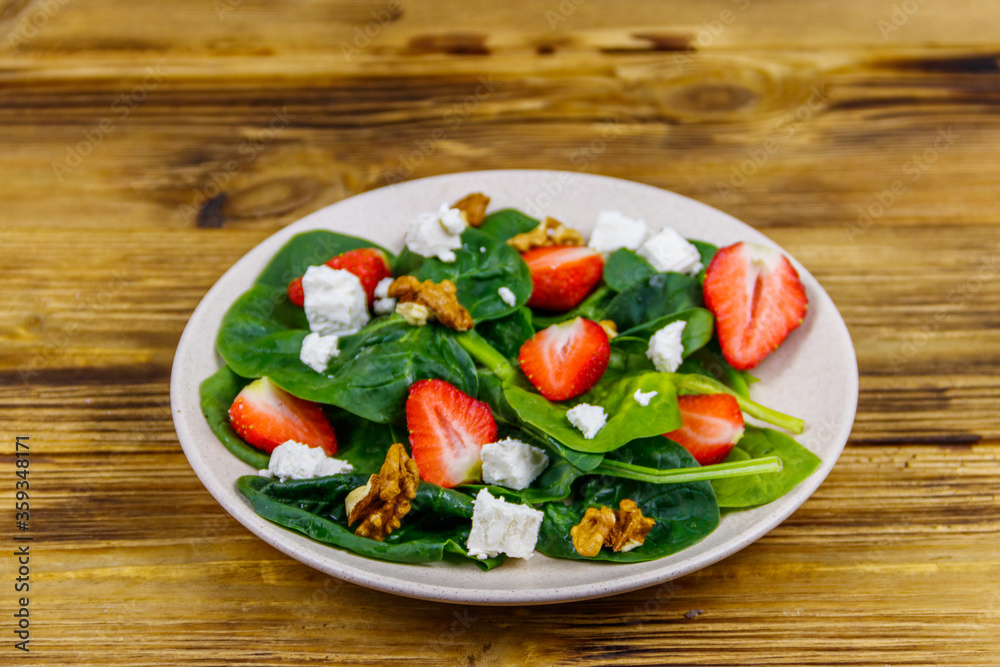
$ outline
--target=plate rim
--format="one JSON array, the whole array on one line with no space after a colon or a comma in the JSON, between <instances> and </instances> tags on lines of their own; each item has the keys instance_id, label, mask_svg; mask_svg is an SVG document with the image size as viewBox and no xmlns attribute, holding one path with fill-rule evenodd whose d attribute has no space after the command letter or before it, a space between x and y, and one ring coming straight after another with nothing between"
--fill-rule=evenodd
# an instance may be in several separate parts
<instances>
[{"instance_id":1,"label":"plate rim","mask_svg":"<svg viewBox=\"0 0 1000 667\"><path fill-rule=\"evenodd\" d=\"M452 603L483 605L551 604L603 597L661 584L711 565L752 544L786 520L814 493L832 471L846 444L856 416L859 382L856 352L844 319L818 280L788 252L750 225L714 207L660 187L608 176L560 170L499 169L456 172L400 182L360 193L320 209L286 225L256 244L219 277L192 312L179 341L171 368L170 403L175 429L187 460L205 488L228 513L252 533L281 552L328 575L366 587L408 597ZM786 495L761 508L771 508L765 517L731 539L701 553L651 571L615 578L611 584L596 587L591 583L543 589L513 590L455 588L414 581L414 577L390 578L355 565L340 563L294 547L297 541L315 541L257 516L235 489L228 489L209 471L192 431L194 420L204 420L196 394L192 411L190 392L191 370L184 365L190 347L205 344L204 333L195 326L203 320L225 286L256 265L251 281L273 255L272 245L282 244L295 235L312 228L325 212L344 204L382 196L389 190L417 188L421 185L470 177L546 177L593 182L608 186L638 187L674 197L686 206L709 209L713 216L724 216L780 250L791 260L805 282L810 282L810 305L822 300L835 316L836 334L845 337L847 357L838 361L849 364L849 383L845 406L849 414L833 435L834 449L821 462L820 468ZM214 344L218 329L211 331L211 343L218 366L209 375L223 365ZM364 562L370 559L339 549L337 551ZM419 568L415 564L392 563L399 568ZM193 382L197 388L206 375ZM664 559L685 553L696 545Z\"/></svg>"}]
</instances>

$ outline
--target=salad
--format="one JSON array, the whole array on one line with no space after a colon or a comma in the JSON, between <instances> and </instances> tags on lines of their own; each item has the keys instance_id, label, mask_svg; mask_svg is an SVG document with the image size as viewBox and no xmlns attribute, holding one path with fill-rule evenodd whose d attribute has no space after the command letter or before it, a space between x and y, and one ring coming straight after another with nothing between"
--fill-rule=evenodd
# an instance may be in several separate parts
<instances>
[{"instance_id":1,"label":"salad","mask_svg":"<svg viewBox=\"0 0 1000 667\"><path fill-rule=\"evenodd\" d=\"M802 432L803 421L753 401L751 373L806 317L807 297L793 265L776 249L740 242L720 249L613 211L601 211L590 239L552 217L539 221L511 208L488 213L489 197L476 193L413 218L399 255L366 240L321 229L290 239L224 316L216 344L225 365L201 385L201 407L210 427L229 451L261 472L239 478L237 488L260 516L316 540L372 558L403 563L468 562L488 571L510 557L529 558L536 553L566 559L637 562L659 559L697 543L718 527L721 512L752 508L779 499L815 471L821 461L789 435Z\"/></svg>"}]
</instances>

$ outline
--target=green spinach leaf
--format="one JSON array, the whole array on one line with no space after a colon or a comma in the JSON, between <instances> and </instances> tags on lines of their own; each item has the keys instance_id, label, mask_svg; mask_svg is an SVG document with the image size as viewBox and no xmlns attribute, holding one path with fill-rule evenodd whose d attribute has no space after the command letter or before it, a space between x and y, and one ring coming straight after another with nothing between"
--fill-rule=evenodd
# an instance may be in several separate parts
<instances>
[{"instance_id":1,"label":"green spinach leaf","mask_svg":"<svg viewBox=\"0 0 1000 667\"><path fill-rule=\"evenodd\" d=\"M248 381L232 372L228 366L223 366L220 370L202 382L200 389L201 408L210 428L226 448L239 459L258 469L268 468L269 455L247 443L237 435L230 423L228 411L236 397Z\"/></svg>"},{"instance_id":2,"label":"green spinach leaf","mask_svg":"<svg viewBox=\"0 0 1000 667\"><path fill-rule=\"evenodd\" d=\"M750 475L717 480L712 482L720 506L724 508L744 508L766 504L785 495L815 471L822 464L818 457L787 435L771 429L747 425L744 435L727 458L726 462L773 456L781 457L783 468L781 472L758 475Z\"/></svg>"},{"instance_id":3,"label":"green spinach leaf","mask_svg":"<svg viewBox=\"0 0 1000 667\"><path fill-rule=\"evenodd\" d=\"M489 570L503 562L503 557L483 561L469 557L465 547L470 529L468 518L472 499L456 491L448 491L423 483L418 488L418 498L401 526L381 542L357 536L343 524L343 499L355 483L364 483L364 476L346 475L280 484L262 477L246 476L237 480L237 487L259 515L273 522L301 533L318 541L344 548L361 555L387 561L410 563L438 562L451 555L465 556L484 570Z\"/></svg>"},{"instance_id":4,"label":"green spinach leaf","mask_svg":"<svg viewBox=\"0 0 1000 667\"><path fill-rule=\"evenodd\" d=\"M608 286L617 292L623 291L634 285L646 280L657 273L656 269L646 260L633 251L623 248L609 254L604 266L603 279Z\"/></svg>"},{"instance_id":5,"label":"green spinach leaf","mask_svg":"<svg viewBox=\"0 0 1000 667\"><path fill-rule=\"evenodd\" d=\"M522 376L504 386L505 397L521 420L542 431L569 448L580 452L601 453L612 451L637 438L665 433L680 427L682 422L677 404L675 387L667 375L655 372L638 372L604 378L583 395L566 402L552 402L535 392ZM593 439L587 440L569 421L566 415L569 409L582 402L603 407L609 420ZM633 397L638 388L645 392L656 391L648 406L641 406Z\"/></svg>"},{"instance_id":6,"label":"green spinach leaf","mask_svg":"<svg viewBox=\"0 0 1000 667\"><path fill-rule=\"evenodd\" d=\"M325 230L315 230L297 235L287 242L278 252L258 277L255 284L285 289L290 281L303 275L308 267L322 264L334 257L350 250L369 247L376 248L383 251L392 265L393 255L380 246L369 241Z\"/></svg>"},{"instance_id":7,"label":"green spinach leaf","mask_svg":"<svg viewBox=\"0 0 1000 667\"><path fill-rule=\"evenodd\" d=\"M550 503L542 508L545 514L536 549L546 555L560 558L622 562L641 562L657 559L682 550L696 543L712 532L719 525L720 513L711 484L704 482L673 484L655 484L600 476L585 478L579 489L579 501L568 504ZM631 499L641 508L643 515L654 518L656 523L642 545L630 551L616 553L605 547L596 558L584 558L573 547L570 529L581 521L587 507L607 506L616 509L622 499ZM639 439L607 456L624 462L662 470L697 467L697 462L681 447L661 436Z\"/></svg>"},{"instance_id":8,"label":"green spinach leaf","mask_svg":"<svg viewBox=\"0 0 1000 667\"><path fill-rule=\"evenodd\" d=\"M520 233L527 233L539 226L540 221L513 209L504 209L491 214L486 217L479 229L483 233L491 236L501 242L505 242Z\"/></svg>"},{"instance_id":9,"label":"green spinach leaf","mask_svg":"<svg viewBox=\"0 0 1000 667\"><path fill-rule=\"evenodd\" d=\"M658 273L632 285L616 295L607 306L605 317L615 321L619 331L624 332L644 324L678 312L702 306L702 286L695 278L677 273Z\"/></svg>"},{"instance_id":10,"label":"green spinach leaf","mask_svg":"<svg viewBox=\"0 0 1000 667\"><path fill-rule=\"evenodd\" d=\"M505 317L484 322L476 327L476 331L504 356L510 358L517 358L522 345L535 334L531 311L526 307L521 307Z\"/></svg>"}]
</instances>

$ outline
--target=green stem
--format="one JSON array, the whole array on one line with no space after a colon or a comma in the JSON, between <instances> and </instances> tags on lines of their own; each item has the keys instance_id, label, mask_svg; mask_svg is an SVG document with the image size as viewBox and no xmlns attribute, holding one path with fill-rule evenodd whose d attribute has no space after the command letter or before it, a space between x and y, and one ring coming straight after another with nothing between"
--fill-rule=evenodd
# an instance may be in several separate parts
<instances>
[{"instance_id":1,"label":"green stem","mask_svg":"<svg viewBox=\"0 0 1000 667\"><path fill-rule=\"evenodd\" d=\"M494 348L474 330L470 330L457 335L456 338L459 343L473 359L488 370L503 382L507 382L514 377L515 369L503 355Z\"/></svg>"},{"instance_id":2,"label":"green stem","mask_svg":"<svg viewBox=\"0 0 1000 667\"><path fill-rule=\"evenodd\" d=\"M659 484L701 481L746 475L778 472L782 470L783 464L779 457L774 456L763 458L704 466L697 468L686 468L666 470L659 470L606 459L595 469L592 473Z\"/></svg>"},{"instance_id":3,"label":"green stem","mask_svg":"<svg viewBox=\"0 0 1000 667\"><path fill-rule=\"evenodd\" d=\"M706 376L695 374L674 374L674 380L678 389L683 389L702 394L711 394L726 393L733 396L737 401L741 410L747 414L768 423L785 429L796 434L802 433L804 426L803 420L782 413L759 404L739 394L720 382Z\"/></svg>"}]
</instances>

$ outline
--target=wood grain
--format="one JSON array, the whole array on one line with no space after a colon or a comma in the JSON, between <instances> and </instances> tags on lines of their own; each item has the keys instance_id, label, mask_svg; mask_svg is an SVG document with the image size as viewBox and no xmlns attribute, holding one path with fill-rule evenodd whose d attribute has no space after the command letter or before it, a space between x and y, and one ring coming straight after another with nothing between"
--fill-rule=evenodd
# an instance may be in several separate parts
<instances>
[{"instance_id":1,"label":"wood grain","mask_svg":"<svg viewBox=\"0 0 1000 667\"><path fill-rule=\"evenodd\" d=\"M153 665L369 664L548 665L996 665L995 636L1000 627L1000 415L1000 197L1000 51L995 4L972 0L945 3L859 2L486 2L193 0L164 3L0 1L0 411L0 438L31 434L34 542L31 655L0 647L0 664ZM762 229L816 274L845 316L858 353L862 390L851 442L830 477L797 513L761 541L718 564L669 584L603 600L536 608L471 608L400 599L329 579L267 547L225 514L198 482L181 453L170 419L168 385L173 352L187 319L205 292L231 264L272 232L318 208L397 180L486 167L568 169L635 179L695 197ZM11 445L4 444L0 466L12 471ZM2 580L12 579L13 560L4 557Z\"/></svg>"}]
</instances>

